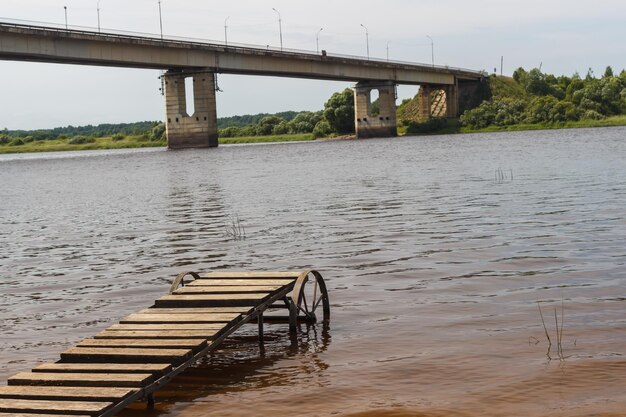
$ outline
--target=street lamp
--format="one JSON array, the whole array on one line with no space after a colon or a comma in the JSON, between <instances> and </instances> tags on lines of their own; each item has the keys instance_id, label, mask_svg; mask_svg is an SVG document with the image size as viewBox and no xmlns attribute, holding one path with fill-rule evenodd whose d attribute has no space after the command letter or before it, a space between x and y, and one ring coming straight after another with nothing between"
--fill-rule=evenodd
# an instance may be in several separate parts
<instances>
[{"instance_id":1,"label":"street lamp","mask_svg":"<svg viewBox=\"0 0 626 417\"><path fill-rule=\"evenodd\" d=\"M101 0L98 0L97 3L97 9L98 27L98 32L102 31L101 30L100 19L100 10L99 5Z\"/></svg>"},{"instance_id":2,"label":"street lamp","mask_svg":"<svg viewBox=\"0 0 626 417\"><path fill-rule=\"evenodd\" d=\"M161 40L163 40L163 28L162 17L161 0L158 1L159 14L160 26L160 30Z\"/></svg>"},{"instance_id":3,"label":"street lamp","mask_svg":"<svg viewBox=\"0 0 626 417\"><path fill-rule=\"evenodd\" d=\"M68 31L68 27L67 10L67 6L64 6L65 20L66 31L67 29Z\"/></svg>"},{"instance_id":4,"label":"street lamp","mask_svg":"<svg viewBox=\"0 0 626 417\"><path fill-rule=\"evenodd\" d=\"M316 35L316 40L317 50L316 48L318 55L319 53L319 36L321 32L322 30L323 32L323 28L320 28Z\"/></svg>"},{"instance_id":5,"label":"street lamp","mask_svg":"<svg viewBox=\"0 0 626 417\"><path fill-rule=\"evenodd\" d=\"M387 62L389 62L389 45L391 41L389 41L388 40L386 49L387 55Z\"/></svg>"},{"instance_id":6,"label":"street lamp","mask_svg":"<svg viewBox=\"0 0 626 417\"><path fill-rule=\"evenodd\" d=\"M230 18L230 16L228 16L224 21L224 29L225 39L225 43L226 47L228 45L227 28L228 28L227 23Z\"/></svg>"},{"instance_id":7,"label":"street lamp","mask_svg":"<svg viewBox=\"0 0 626 417\"><path fill-rule=\"evenodd\" d=\"M433 68L435 66L434 61L434 42L432 38L428 35L425 36L430 39L431 43L431 58Z\"/></svg>"},{"instance_id":8,"label":"street lamp","mask_svg":"<svg viewBox=\"0 0 626 417\"><path fill-rule=\"evenodd\" d=\"M272 9L278 14L279 30L280 40L280 44L281 52L283 49L283 44L282 25L282 21L280 12L277 9L273 8Z\"/></svg>"},{"instance_id":9,"label":"street lamp","mask_svg":"<svg viewBox=\"0 0 626 417\"><path fill-rule=\"evenodd\" d=\"M365 29L366 39L367 55L368 61L370 57L369 46L369 33L368 29L365 25L361 24L359 25Z\"/></svg>"}]
</instances>

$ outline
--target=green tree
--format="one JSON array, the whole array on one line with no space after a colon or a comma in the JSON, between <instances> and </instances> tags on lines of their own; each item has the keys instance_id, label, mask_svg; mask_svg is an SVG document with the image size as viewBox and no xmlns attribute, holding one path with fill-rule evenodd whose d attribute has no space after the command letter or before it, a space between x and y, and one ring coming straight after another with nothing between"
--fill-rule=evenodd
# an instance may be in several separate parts
<instances>
[{"instance_id":1,"label":"green tree","mask_svg":"<svg viewBox=\"0 0 626 417\"><path fill-rule=\"evenodd\" d=\"M273 134L274 127L285 121L283 118L276 116L266 116L260 120L258 124L255 129L258 136L265 136Z\"/></svg>"},{"instance_id":2,"label":"green tree","mask_svg":"<svg viewBox=\"0 0 626 417\"><path fill-rule=\"evenodd\" d=\"M278 124L274 126L272 133L275 135L283 135L291 133L290 125L287 121L283 120Z\"/></svg>"},{"instance_id":3,"label":"green tree","mask_svg":"<svg viewBox=\"0 0 626 417\"><path fill-rule=\"evenodd\" d=\"M329 124L332 130L337 133L353 133L355 128L354 123L354 94L352 90L347 88L342 92L334 93L325 104L324 113L323 111L324 118Z\"/></svg>"},{"instance_id":4,"label":"green tree","mask_svg":"<svg viewBox=\"0 0 626 417\"><path fill-rule=\"evenodd\" d=\"M612 68L611 66L607 66L604 73L603 78L607 78L614 77L614 73Z\"/></svg>"}]
</instances>

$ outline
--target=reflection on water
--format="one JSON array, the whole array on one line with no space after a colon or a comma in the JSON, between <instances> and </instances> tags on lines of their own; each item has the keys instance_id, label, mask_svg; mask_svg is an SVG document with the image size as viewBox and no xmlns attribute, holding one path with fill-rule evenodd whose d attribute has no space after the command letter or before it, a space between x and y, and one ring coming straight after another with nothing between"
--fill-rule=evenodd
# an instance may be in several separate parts
<instances>
[{"instance_id":1,"label":"reflection on water","mask_svg":"<svg viewBox=\"0 0 626 417\"><path fill-rule=\"evenodd\" d=\"M626 182L626 128L610 128L380 140L241 146L179 152L135 150L0 157L0 353L0 379L57 357L60 351L162 296L172 278L183 269L227 269L276 270L313 267L323 272L331 292L332 320L328 335L315 328L301 336L297 350L291 347L285 326L271 326L263 353L256 343L254 326L226 345L222 351L183 375L159 394L159 416L325 415L366 416L617 416L626 408L626 347ZM541 301L549 333L555 334L554 309L564 305L563 362L547 360L545 336L536 301ZM240 218L246 230L246 240L232 240L225 229L232 215ZM494 172L512 173L513 180L502 181ZM124 414L148 416L139 406Z\"/></svg>"}]
</instances>

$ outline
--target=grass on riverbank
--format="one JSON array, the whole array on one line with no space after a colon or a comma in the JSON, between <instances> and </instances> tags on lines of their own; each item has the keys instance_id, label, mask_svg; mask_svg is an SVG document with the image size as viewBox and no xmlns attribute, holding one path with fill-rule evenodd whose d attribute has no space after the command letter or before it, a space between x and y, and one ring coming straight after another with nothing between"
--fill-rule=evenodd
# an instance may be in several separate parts
<instances>
[{"instance_id":1,"label":"grass on riverbank","mask_svg":"<svg viewBox=\"0 0 626 417\"><path fill-rule=\"evenodd\" d=\"M74 144L69 143L70 139L63 139L39 141L34 141L15 146L7 144L0 146L0 154L17 153L51 152L89 150L108 149L140 148L153 147L166 147L166 140L154 141L149 139L144 135L138 135L136 136L128 136L121 140L113 140L113 137L108 137L96 138L92 143ZM296 141L309 141L314 139L313 134L292 134L290 135L278 135L228 138L219 138L219 144L227 144L262 143Z\"/></svg>"},{"instance_id":2,"label":"grass on riverbank","mask_svg":"<svg viewBox=\"0 0 626 417\"><path fill-rule=\"evenodd\" d=\"M258 143L281 142L304 141L309 141L315 139L313 135L314 134L306 133L304 134L292 134L280 135L258 136L241 137L223 138L219 138L219 144L235 144Z\"/></svg>"},{"instance_id":3,"label":"grass on riverbank","mask_svg":"<svg viewBox=\"0 0 626 417\"><path fill-rule=\"evenodd\" d=\"M120 140L113 140L113 137L109 137L95 138L92 143L73 144L69 143L71 139L60 139L28 142L21 145L13 145L7 144L0 146L0 154L15 153L49 152L70 151L85 150L108 149L139 148L166 146L165 141L152 141L144 135L132 135L127 136Z\"/></svg>"},{"instance_id":4,"label":"grass on riverbank","mask_svg":"<svg viewBox=\"0 0 626 417\"><path fill-rule=\"evenodd\" d=\"M398 126L398 134L409 136L450 134L463 133L476 133L495 132L514 131L537 130L563 129L576 128L592 128L603 127L626 126L626 115L618 115L599 120L588 120L570 121L559 123L520 124L504 126L497 126L493 125L479 129L474 129L467 127L461 126L457 119L448 120L447 126L425 133L407 133L407 126Z\"/></svg>"}]
</instances>

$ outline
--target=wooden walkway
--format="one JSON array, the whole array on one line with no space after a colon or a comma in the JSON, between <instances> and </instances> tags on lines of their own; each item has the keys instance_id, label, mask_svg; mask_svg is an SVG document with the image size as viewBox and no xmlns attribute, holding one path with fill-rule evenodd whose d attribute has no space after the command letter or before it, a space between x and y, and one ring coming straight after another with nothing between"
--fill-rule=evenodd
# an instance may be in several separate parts
<instances>
[{"instance_id":1,"label":"wooden walkway","mask_svg":"<svg viewBox=\"0 0 626 417\"><path fill-rule=\"evenodd\" d=\"M149 408L154 406L154 393L195 362L218 348L221 343L246 323L258 322L260 344L263 339L264 313L268 310L288 312L281 317L289 321L291 336L296 333L298 321L316 321L318 312L324 322L328 322L330 314L328 293L322 276L316 271L293 272L212 272L201 276L192 272L181 273L174 281L169 294L158 299L153 306L133 314L62 353L59 362L39 365L30 372L19 373L9 378L7 386L0 387L0 417L83 416L114 416L132 403L141 400L147 401ZM185 283L187 277L194 279Z\"/></svg>"}]
</instances>

